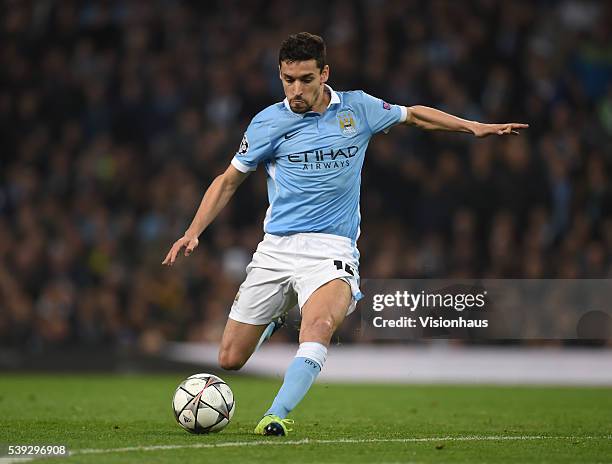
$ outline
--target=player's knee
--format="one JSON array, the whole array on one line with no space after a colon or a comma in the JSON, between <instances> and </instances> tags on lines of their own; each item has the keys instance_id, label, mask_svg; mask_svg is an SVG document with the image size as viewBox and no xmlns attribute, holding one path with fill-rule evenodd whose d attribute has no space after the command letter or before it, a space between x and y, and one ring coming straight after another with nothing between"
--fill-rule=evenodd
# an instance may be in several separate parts
<instances>
[{"instance_id":1,"label":"player's knee","mask_svg":"<svg viewBox=\"0 0 612 464\"><path fill-rule=\"evenodd\" d=\"M333 318L329 317L318 317L314 319L305 327L301 331L304 336L313 340L329 340L333 334L335 330L335 324ZM302 337L300 337L300 341L312 341L310 340L301 340Z\"/></svg>"},{"instance_id":2,"label":"player's knee","mask_svg":"<svg viewBox=\"0 0 612 464\"><path fill-rule=\"evenodd\" d=\"M238 370L243 367L246 361L243 357L234 352L230 350L220 350L218 358L218 361L221 368L227 370Z\"/></svg>"}]
</instances>

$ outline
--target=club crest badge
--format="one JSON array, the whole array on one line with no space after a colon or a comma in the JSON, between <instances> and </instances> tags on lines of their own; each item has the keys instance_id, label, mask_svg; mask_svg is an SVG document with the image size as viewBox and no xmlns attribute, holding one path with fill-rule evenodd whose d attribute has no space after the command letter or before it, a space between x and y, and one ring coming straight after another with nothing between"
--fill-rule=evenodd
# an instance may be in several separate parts
<instances>
[{"instance_id":1,"label":"club crest badge","mask_svg":"<svg viewBox=\"0 0 612 464\"><path fill-rule=\"evenodd\" d=\"M349 137L354 136L357 132L356 120L354 113L350 110L346 110L338 112L337 116L339 123L340 129L343 136Z\"/></svg>"}]
</instances>

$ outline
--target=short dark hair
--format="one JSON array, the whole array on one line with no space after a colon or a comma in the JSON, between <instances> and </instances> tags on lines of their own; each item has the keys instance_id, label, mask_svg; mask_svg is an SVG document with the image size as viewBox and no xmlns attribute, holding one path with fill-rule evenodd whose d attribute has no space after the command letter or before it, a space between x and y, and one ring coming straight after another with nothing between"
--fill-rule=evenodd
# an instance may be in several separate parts
<instances>
[{"instance_id":1,"label":"short dark hair","mask_svg":"<svg viewBox=\"0 0 612 464\"><path fill-rule=\"evenodd\" d=\"M282 42L279 53L279 65L284 61L289 62L315 60L319 69L322 70L326 63L326 46L322 37L306 32L301 32L290 36Z\"/></svg>"}]
</instances>

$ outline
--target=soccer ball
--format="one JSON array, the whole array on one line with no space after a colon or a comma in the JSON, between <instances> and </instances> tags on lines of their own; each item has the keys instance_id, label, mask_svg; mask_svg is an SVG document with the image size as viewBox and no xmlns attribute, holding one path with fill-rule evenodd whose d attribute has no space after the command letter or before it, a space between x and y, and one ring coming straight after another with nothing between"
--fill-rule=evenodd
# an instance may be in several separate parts
<instances>
[{"instance_id":1,"label":"soccer ball","mask_svg":"<svg viewBox=\"0 0 612 464\"><path fill-rule=\"evenodd\" d=\"M212 374L202 373L193 375L180 383L175 392L172 403L175 419L182 428L192 433L198 433L218 432L227 426L235 411L235 401L230 387L220 378Z\"/></svg>"}]
</instances>

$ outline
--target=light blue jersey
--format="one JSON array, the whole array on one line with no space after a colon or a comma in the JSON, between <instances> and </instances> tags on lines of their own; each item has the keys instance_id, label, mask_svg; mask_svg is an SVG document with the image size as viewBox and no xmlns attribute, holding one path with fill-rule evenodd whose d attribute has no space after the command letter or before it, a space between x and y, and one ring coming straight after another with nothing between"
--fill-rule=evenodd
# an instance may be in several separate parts
<instances>
[{"instance_id":1,"label":"light blue jersey","mask_svg":"<svg viewBox=\"0 0 612 464\"><path fill-rule=\"evenodd\" d=\"M232 165L242 172L254 171L259 163L264 163L267 174L269 205L264 222L264 232L281 236L306 232L316 232L348 237L355 243L359 235L360 215L359 207L361 172L369 139L376 134L406 119L406 109L401 106L388 104L361 91L335 92L327 86L331 94L330 104L323 114L312 112L297 114L292 111L287 100L268 107L255 116L248 127L238 151L232 161Z\"/></svg>"}]
</instances>

